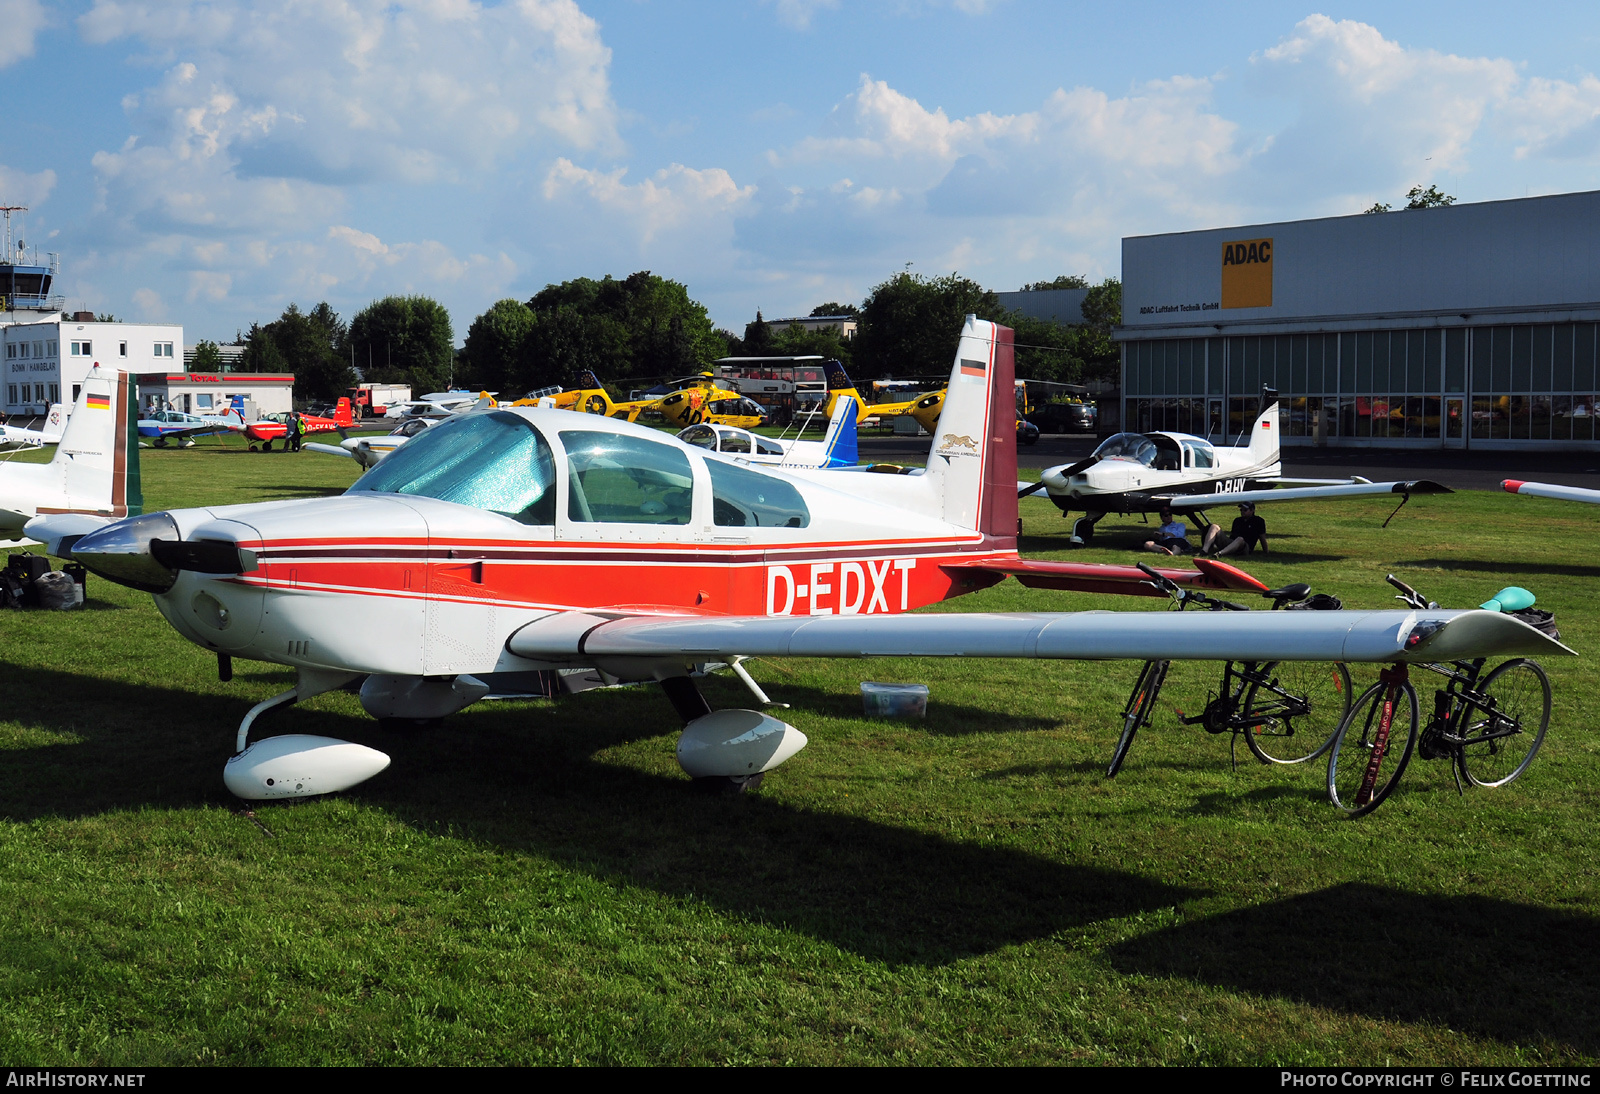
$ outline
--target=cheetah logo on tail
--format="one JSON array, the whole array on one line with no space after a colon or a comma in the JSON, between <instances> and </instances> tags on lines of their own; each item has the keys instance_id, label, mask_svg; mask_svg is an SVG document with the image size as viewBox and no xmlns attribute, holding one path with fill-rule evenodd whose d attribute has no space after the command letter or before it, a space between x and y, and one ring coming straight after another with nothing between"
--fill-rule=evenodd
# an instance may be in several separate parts
<instances>
[{"instance_id":1,"label":"cheetah logo on tail","mask_svg":"<svg viewBox=\"0 0 1600 1094\"><path fill-rule=\"evenodd\" d=\"M978 451L978 445L970 436L945 433L939 452L944 454L959 450L967 450L964 454L976 455Z\"/></svg>"}]
</instances>

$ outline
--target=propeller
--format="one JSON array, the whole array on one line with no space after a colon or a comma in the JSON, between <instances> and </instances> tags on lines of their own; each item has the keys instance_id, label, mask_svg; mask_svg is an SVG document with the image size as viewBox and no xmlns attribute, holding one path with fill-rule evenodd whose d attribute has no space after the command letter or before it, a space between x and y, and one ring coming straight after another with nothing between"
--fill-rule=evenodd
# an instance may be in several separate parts
<instances>
[{"instance_id":1,"label":"propeller","mask_svg":"<svg viewBox=\"0 0 1600 1094\"><path fill-rule=\"evenodd\" d=\"M71 547L71 558L99 576L124 586L156 594L170 591L182 570L210 574L234 574L252 571L259 567L255 553L228 542L206 540L184 541L173 518L162 511L129 518L81 537Z\"/></svg>"}]
</instances>

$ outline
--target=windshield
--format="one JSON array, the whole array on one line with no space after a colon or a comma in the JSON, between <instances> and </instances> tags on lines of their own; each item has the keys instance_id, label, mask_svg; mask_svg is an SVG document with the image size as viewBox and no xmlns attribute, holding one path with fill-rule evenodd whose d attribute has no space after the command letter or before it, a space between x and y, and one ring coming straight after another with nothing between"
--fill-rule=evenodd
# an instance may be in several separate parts
<instances>
[{"instance_id":1,"label":"windshield","mask_svg":"<svg viewBox=\"0 0 1600 1094\"><path fill-rule=\"evenodd\" d=\"M1157 454L1157 445L1146 436L1134 433L1120 433L1109 438L1096 449L1093 455L1098 459L1122 459L1140 463L1146 466L1152 466Z\"/></svg>"},{"instance_id":2,"label":"windshield","mask_svg":"<svg viewBox=\"0 0 1600 1094\"><path fill-rule=\"evenodd\" d=\"M349 492L387 492L429 497L491 511L531 525L553 525L555 516L554 465L549 445L533 426L518 415L502 411L470 415L441 423L399 447L354 483Z\"/></svg>"}]
</instances>

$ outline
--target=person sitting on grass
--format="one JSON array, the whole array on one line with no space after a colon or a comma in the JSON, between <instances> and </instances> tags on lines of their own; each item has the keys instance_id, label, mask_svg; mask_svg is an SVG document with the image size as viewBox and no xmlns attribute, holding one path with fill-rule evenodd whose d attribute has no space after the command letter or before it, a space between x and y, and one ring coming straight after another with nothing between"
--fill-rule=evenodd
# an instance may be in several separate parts
<instances>
[{"instance_id":1,"label":"person sitting on grass","mask_svg":"<svg viewBox=\"0 0 1600 1094\"><path fill-rule=\"evenodd\" d=\"M1256 515L1254 503L1240 503L1240 517L1234 520L1227 538L1222 537L1220 525L1212 524L1207 531L1202 547L1202 553L1225 556L1243 553L1248 554L1258 544L1263 554L1268 551L1265 521Z\"/></svg>"},{"instance_id":2,"label":"person sitting on grass","mask_svg":"<svg viewBox=\"0 0 1600 1094\"><path fill-rule=\"evenodd\" d=\"M1161 524L1156 533L1146 539L1141 547L1144 550L1171 556L1192 550L1187 538L1187 527L1181 519L1175 518L1171 509L1163 506L1159 512Z\"/></svg>"}]
</instances>

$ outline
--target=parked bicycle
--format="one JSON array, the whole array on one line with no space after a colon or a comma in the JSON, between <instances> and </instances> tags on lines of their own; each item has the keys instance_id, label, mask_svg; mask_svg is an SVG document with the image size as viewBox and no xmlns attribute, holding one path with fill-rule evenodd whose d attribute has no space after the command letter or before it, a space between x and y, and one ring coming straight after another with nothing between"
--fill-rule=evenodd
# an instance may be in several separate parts
<instances>
[{"instance_id":1,"label":"parked bicycle","mask_svg":"<svg viewBox=\"0 0 1600 1094\"><path fill-rule=\"evenodd\" d=\"M1419 736L1418 698L1405 663L1397 663L1380 672L1380 680L1357 700L1338 729L1329 760L1327 783L1332 802L1353 817L1369 814L1393 792L1415 751L1425 759L1450 758L1459 793L1464 780L1478 786L1503 786L1520 776L1534 760L1549 723L1552 689L1540 664L1527 658L1510 659L1484 674L1485 657L1469 660L1419 666L1446 677L1446 686L1435 691L1433 713ZM1390 574L1386 580L1401 592L1397 598L1418 611L1438 607Z\"/></svg>"},{"instance_id":2,"label":"parked bicycle","mask_svg":"<svg viewBox=\"0 0 1600 1094\"><path fill-rule=\"evenodd\" d=\"M1273 662L1231 662L1225 662L1219 691L1209 695L1204 711L1193 717L1177 712L1183 725L1197 725L1212 734L1231 733L1230 752L1235 757L1240 736L1263 764L1295 764L1312 760L1329 749L1350 705L1352 689L1348 669L1341 663ZM1116 776L1139 729L1149 725L1170 667L1170 661L1145 661L1122 715L1123 729L1106 774ZM1144 563L1139 564L1156 588L1173 597L1181 611L1192 604L1209 610L1249 611L1244 605L1213 598L1198 590L1181 588ZM1321 595L1313 598L1309 584L1297 583L1260 594L1272 602L1272 609L1339 608L1337 599Z\"/></svg>"}]
</instances>

